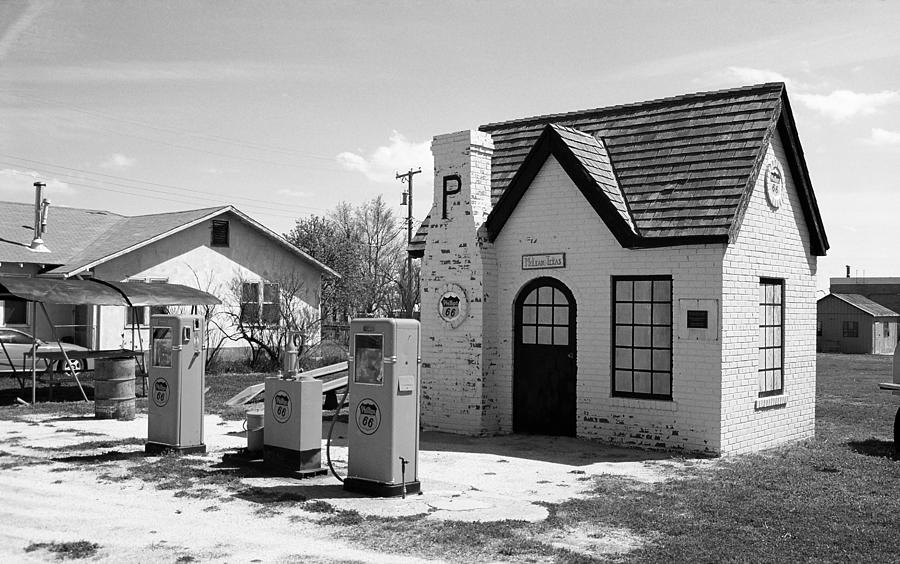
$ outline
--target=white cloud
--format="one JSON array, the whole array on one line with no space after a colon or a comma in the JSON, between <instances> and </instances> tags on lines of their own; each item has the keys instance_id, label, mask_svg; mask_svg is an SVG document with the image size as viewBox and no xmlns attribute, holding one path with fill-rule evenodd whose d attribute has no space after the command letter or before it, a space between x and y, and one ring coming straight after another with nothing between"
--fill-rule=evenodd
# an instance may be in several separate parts
<instances>
[{"instance_id":1,"label":"white cloud","mask_svg":"<svg viewBox=\"0 0 900 564\"><path fill-rule=\"evenodd\" d=\"M305 198L311 195L310 193L297 190L285 189L279 189L276 194L285 196L293 198Z\"/></svg>"},{"instance_id":2,"label":"white cloud","mask_svg":"<svg viewBox=\"0 0 900 564\"><path fill-rule=\"evenodd\" d=\"M34 171L24 171L13 169L0 169L0 197L13 198L17 201L29 202L33 201L34 193L34 182L41 181L47 185L44 190L45 198L53 200L54 195L69 194L75 192L70 185L57 179L48 179Z\"/></svg>"},{"instance_id":3,"label":"white cloud","mask_svg":"<svg viewBox=\"0 0 900 564\"><path fill-rule=\"evenodd\" d=\"M132 166L136 163L136 158L128 157L120 153L114 153L106 160L100 164L101 167L107 169L117 169L119 170L128 168Z\"/></svg>"},{"instance_id":4,"label":"white cloud","mask_svg":"<svg viewBox=\"0 0 900 564\"><path fill-rule=\"evenodd\" d=\"M430 140L417 143L409 141L400 133L394 130L389 139L389 144L377 148L367 157L351 152L343 152L336 156L337 162L347 169L360 172L373 181L382 183L397 182L395 175L398 172L404 172L412 168L421 167L424 178L430 179L433 175L433 160L430 149Z\"/></svg>"},{"instance_id":5,"label":"white cloud","mask_svg":"<svg viewBox=\"0 0 900 564\"><path fill-rule=\"evenodd\" d=\"M729 66L725 72L726 77L734 79L743 84L754 84L774 82L782 82L791 87L796 86L796 82L784 75L772 70L746 67Z\"/></svg>"},{"instance_id":6,"label":"white cloud","mask_svg":"<svg viewBox=\"0 0 900 564\"><path fill-rule=\"evenodd\" d=\"M871 136L865 141L870 144L877 146L900 146L900 132L893 131L877 128L873 128L871 131Z\"/></svg>"},{"instance_id":7,"label":"white cloud","mask_svg":"<svg viewBox=\"0 0 900 564\"><path fill-rule=\"evenodd\" d=\"M863 116L873 114L884 106L900 101L900 92L887 90L874 93L859 93L847 90L836 90L827 95L816 94L799 94L795 97L807 107L820 113L836 121L843 121L859 115Z\"/></svg>"}]
</instances>

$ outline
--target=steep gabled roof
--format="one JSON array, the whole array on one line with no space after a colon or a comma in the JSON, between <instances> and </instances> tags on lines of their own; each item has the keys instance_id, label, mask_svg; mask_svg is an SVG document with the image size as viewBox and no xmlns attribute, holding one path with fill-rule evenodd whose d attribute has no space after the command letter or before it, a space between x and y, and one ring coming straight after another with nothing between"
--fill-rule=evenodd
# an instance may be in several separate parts
<instances>
[{"instance_id":1,"label":"steep gabled roof","mask_svg":"<svg viewBox=\"0 0 900 564\"><path fill-rule=\"evenodd\" d=\"M688 241L724 241L736 233L771 138L777 129L781 132L789 162L812 237L814 254L823 254L828 247L783 83L775 83L722 91L692 94L647 102L561 114L549 115L481 126L481 130L491 133L495 148L492 160L492 198L498 204L548 123L571 128L603 141L634 222L639 238L645 244L674 244L680 239Z\"/></svg>"},{"instance_id":2,"label":"steep gabled roof","mask_svg":"<svg viewBox=\"0 0 900 564\"><path fill-rule=\"evenodd\" d=\"M726 242L736 235L765 156L769 141L777 131L782 138L788 166L795 182L814 254L823 256L829 247L785 88L781 82L713 92L705 92L619 106L548 115L485 125L479 129L491 134L495 148L492 158L492 201L495 207L488 224L502 225L512 208L501 207L502 195L523 181L515 178L548 126L552 124L560 137L575 141L591 137L605 151L636 232L629 246L656 246L706 242ZM409 248L415 254L422 254L426 222ZM569 152L579 155L575 145L569 142Z\"/></svg>"},{"instance_id":3,"label":"steep gabled roof","mask_svg":"<svg viewBox=\"0 0 900 564\"><path fill-rule=\"evenodd\" d=\"M892 310L860 294L837 294L833 293L819 299L819 301L832 297L842 301L874 317L900 317L900 315Z\"/></svg>"},{"instance_id":4,"label":"steep gabled roof","mask_svg":"<svg viewBox=\"0 0 900 564\"><path fill-rule=\"evenodd\" d=\"M491 213L487 221L487 229L492 238L499 233L506 221L549 156L555 157L594 209L606 222L612 232L623 245L630 246L637 236L630 212L620 189L607 152L601 140L573 129L548 123Z\"/></svg>"},{"instance_id":5,"label":"steep gabled roof","mask_svg":"<svg viewBox=\"0 0 900 564\"><path fill-rule=\"evenodd\" d=\"M41 253L30 251L28 247L33 237L33 206L19 203L0 202L0 262L36 263L44 266L44 272L69 277L84 273L110 260L134 251L205 221L229 213L251 226L255 230L324 273L340 277L336 272L285 240L280 236L230 205L192 210L129 217L105 211L62 207L50 209L48 227L43 237L49 252Z\"/></svg>"}]
</instances>

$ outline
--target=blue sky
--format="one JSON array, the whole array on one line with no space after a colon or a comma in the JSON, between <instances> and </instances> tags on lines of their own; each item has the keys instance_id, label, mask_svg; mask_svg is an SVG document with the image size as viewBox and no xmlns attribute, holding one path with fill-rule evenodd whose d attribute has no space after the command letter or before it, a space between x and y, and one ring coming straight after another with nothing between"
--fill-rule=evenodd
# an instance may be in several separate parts
<instances>
[{"instance_id":1,"label":"blue sky","mask_svg":"<svg viewBox=\"0 0 900 564\"><path fill-rule=\"evenodd\" d=\"M52 204L105 209L124 214L152 213L231 203L280 233L288 231L296 218L322 213L342 200L357 204L380 193L404 216L395 171L421 166L425 172L415 177L416 217L422 218L431 201L430 139L435 135L519 117L576 110L776 80L786 81L814 186L832 248L819 263L819 288L850 264L854 275L900 276L900 164L900 2L405 2L21 1L0 2L0 200L31 202L35 178L47 182Z\"/></svg>"}]
</instances>

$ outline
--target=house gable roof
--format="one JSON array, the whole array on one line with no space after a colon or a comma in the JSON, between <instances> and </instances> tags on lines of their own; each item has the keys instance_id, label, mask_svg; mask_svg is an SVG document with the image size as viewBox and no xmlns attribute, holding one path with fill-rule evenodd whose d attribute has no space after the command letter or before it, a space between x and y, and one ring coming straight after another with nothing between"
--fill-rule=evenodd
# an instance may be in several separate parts
<instances>
[{"instance_id":1,"label":"house gable roof","mask_svg":"<svg viewBox=\"0 0 900 564\"><path fill-rule=\"evenodd\" d=\"M855 308L874 317L900 317L900 315L892 310L859 294L837 294L833 293L819 299L821 301L832 297L842 301Z\"/></svg>"},{"instance_id":2,"label":"house gable roof","mask_svg":"<svg viewBox=\"0 0 900 564\"><path fill-rule=\"evenodd\" d=\"M104 211L62 207L51 209L49 227L43 238L50 252L39 253L28 250L33 234L32 205L4 202L0 206L0 262L36 263L45 265L44 272L60 275L65 278L84 273L108 261L134 251L205 221L226 214L232 214L255 230L324 273L334 276L340 275L264 226L230 205L192 210L128 217Z\"/></svg>"}]
</instances>

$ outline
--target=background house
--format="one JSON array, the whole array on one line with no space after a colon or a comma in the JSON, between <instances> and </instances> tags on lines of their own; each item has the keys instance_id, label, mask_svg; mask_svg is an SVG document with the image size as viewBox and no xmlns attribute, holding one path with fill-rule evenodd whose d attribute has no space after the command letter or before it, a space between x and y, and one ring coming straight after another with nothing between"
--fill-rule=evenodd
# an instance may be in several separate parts
<instances>
[{"instance_id":1,"label":"background house","mask_svg":"<svg viewBox=\"0 0 900 564\"><path fill-rule=\"evenodd\" d=\"M900 312L900 277L848 277L843 278L835 277L830 279L830 292L837 294L856 294L861 295L895 312Z\"/></svg>"},{"instance_id":2,"label":"background house","mask_svg":"<svg viewBox=\"0 0 900 564\"><path fill-rule=\"evenodd\" d=\"M893 354L898 341L898 325L900 314L862 295L856 294L840 294L832 293L818 300L817 307L817 352L828 352L874 354Z\"/></svg>"},{"instance_id":3,"label":"background house","mask_svg":"<svg viewBox=\"0 0 900 564\"><path fill-rule=\"evenodd\" d=\"M211 345L221 344L225 353L242 354L248 343L232 339L238 321L262 327L277 319L279 309L288 304L298 317L308 323L311 336L317 340L321 276L336 273L234 207L229 206L129 217L107 211L56 207L47 214L48 225L42 236L45 252L29 249L34 237L35 205L0 201L0 276L92 277L115 281L135 280L181 284L209 292L224 302L214 313L209 330ZM148 348L148 323L152 311L148 308L47 305L62 338L90 348ZM30 328L31 312L24 302L8 297L0 300L0 324ZM37 322L38 337L49 338L49 328L39 315Z\"/></svg>"}]
</instances>

